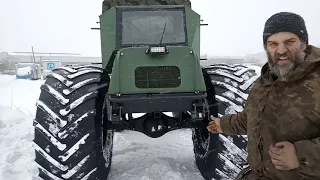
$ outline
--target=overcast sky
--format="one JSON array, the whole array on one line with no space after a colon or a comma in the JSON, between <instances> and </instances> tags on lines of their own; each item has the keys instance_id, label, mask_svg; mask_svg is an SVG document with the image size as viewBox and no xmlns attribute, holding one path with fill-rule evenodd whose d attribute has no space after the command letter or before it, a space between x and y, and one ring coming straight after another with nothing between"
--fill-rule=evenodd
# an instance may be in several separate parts
<instances>
[{"instance_id":1,"label":"overcast sky","mask_svg":"<svg viewBox=\"0 0 320 180\"><path fill-rule=\"evenodd\" d=\"M100 15L102 0L0 0L0 51L6 51L10 52L19 51L31 51L31 46L34 46L34 50L38 52L79 53L85 56L100 56L100 40L99 31L90 30L91 27L99 27L95 23ZM320 0L240 0L192 0L193 9L200 14L205 23L209 23L209 26L202 27L201 48L201 54L206 53L210 55L240 56L263 51L262 46L262 33L264 24L268 17L275 13L282 11L288 11L298 13L304 17L309 35L309 43L320 46Z\"/></svg>"}]
</instances>

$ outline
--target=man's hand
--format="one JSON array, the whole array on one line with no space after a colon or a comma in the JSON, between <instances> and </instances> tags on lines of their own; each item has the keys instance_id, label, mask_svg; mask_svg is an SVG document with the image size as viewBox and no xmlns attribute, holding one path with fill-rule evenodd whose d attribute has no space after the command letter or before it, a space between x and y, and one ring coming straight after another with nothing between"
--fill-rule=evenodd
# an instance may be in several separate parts
<instances>
[{"instance_id":1,"label":"man's hand","mask_svg":"<svg viewBox=\"0 0 320 180\"><path fill-rule=\"evenodd\" d=\"M214 121L210 121L208 126L207 128L209 132L214 133L223 133L220 125L220 119L218 118L216 118L211 115L211 120L212 120Z\"/></svg>"},{"instance_id":2,"label":"man's hand","mask_svg":"<svg viewBox=\"0 0 320 180\"><path fill-rule=\"evenodd\" d=\"M270 156L273 164L274 164L276 169L281 170L289 170L298 168L300 165L296 152L295 146L291 143L286 141L284 142L280 142L275 144L275 146L270 146L269 153Z\"/></svg>"}]
</instances>

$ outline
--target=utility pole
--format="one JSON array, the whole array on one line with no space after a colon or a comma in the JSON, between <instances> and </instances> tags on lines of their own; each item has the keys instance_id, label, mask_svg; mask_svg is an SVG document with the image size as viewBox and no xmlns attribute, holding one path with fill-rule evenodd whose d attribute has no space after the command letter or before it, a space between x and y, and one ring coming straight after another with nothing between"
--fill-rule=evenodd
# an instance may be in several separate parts
<instances>
[{"instance_id":1,"label":"utility pole","mask_svg":"<svg viewBox=\"0 0 320 180\"><path fill-rule=\"evenodd\" d=\"M32 45L32 48L33 60L35 64L35 59L33 47Z\"/></svg>"}]
</instances>

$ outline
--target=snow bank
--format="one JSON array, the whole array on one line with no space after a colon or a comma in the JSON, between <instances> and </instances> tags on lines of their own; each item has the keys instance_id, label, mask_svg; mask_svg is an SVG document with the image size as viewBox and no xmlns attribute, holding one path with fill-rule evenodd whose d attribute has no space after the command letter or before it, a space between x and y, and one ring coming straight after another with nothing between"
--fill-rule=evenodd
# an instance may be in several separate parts
<instances>
[{"instance_id":1,"label":"snow bank","mask_svg":"<svg viewBox=\"0 0 320 180\"><path fill-rule=\"evenodd\" d=\"M33 117L19 111L10 109L9 107L0 106L0 146L1 150L0 157L0 180L37 180L36 176L38 172L37 168L33 162L35 156L34 151L32 145L33 135L33 126L32 128Z\"/></svg>"}]
</instances>

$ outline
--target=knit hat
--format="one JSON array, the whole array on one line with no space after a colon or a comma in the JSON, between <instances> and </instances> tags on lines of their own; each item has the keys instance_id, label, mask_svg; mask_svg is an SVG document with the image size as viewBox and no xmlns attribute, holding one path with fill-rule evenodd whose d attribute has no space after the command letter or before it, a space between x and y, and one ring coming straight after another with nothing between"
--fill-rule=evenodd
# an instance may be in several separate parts
<instances>
[{"instance_id":1,"label":"knit hat","mask_svg":"<svg viewBox=\"0 0 320 180\"><path fill-rule=\"evenodd\" d=\"M295 34L303 40L308 44L308 33L306 28L304 19L299 15L294 13L288 12L281 12L273 15L266 21L263 34L263 42L265 46L268 38L268 37L279 32L291 32Z\"/></svg>"}]
</instances>

